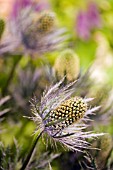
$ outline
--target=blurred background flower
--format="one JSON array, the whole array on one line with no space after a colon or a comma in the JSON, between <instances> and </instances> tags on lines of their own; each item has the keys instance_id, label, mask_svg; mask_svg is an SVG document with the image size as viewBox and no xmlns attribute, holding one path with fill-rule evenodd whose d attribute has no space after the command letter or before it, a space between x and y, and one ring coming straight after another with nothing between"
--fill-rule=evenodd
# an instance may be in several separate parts
<instances>
[{"instance_id":1,"label":"blurred background flower","mask_svg":"<svg viewBox=\"0 0 113 170\"><path fill-rule=\"evenodd\" d=\"M101 19L100 12L97 4L93 1L89 1L88 5L87 6L87 15L90 26L90 29L97 28L99 28L100 27L102 22Z\"/></svg>"},{"instance_id":2,"label":"blurred background flower","mask_svg":"<svg viewBox=\"0 0 113 170\"><path fill-rule=\"evenodd\" d=\"M81 39L85 39L85 40L89 39L90 35L90 27L88 18L87 14L83 11L80 11L77 17L77 25L76 26L77 34Z\"/></svg>"},{"instance_id":3,"label":"blurred background flower","mask_svg":"<svg viewBox=\"0 0 113 170\"><path fill-rule=\"evenodd\" d=\"M54 70L59 80L63 78L65 76L67 77L65 78L69 81L73 81L77 79L79 75L80 71L80 67L79 58L74 52L74 51L70 49L67 49L62 52L61 53L57 58L54 65ZM62 67L61 65L62 62Z\"/></svg>"},{"instance_id":4,"label":"blurred background flower","mask_svg":"<svg viewBox=\"0 0 113 170\"><path fill-rule=\"evenodd\" d=\"M38 1L36 4L31 1L27 1L21 0L23 1L16 1L14 6L12 10L12 16L9 21L9 36L7 33L6 39L4 39L0 46L0 53L14 52L22 54L27 53L28 55L28 53L32 56L38 54L44 53L50 51L56 50L59 46L60 42L61 42L66 39L64 35L65 31L64 29L58 29L55 23L56 23L56 18L54 13L50 11L46 12L42 12L35 9L36 5L39 6Z\"/></svg>"},{"instance_id":5,"label":"blurred background flower","mask_svg":"<svg viewBox=\"0 0 113 170\"><path fill-rule=\"evenodd\" d=\"M88 40L90 37L90 35L93 29L94 30L96 28L100 28L100 27L102 23L98 7L96 3L92 1L90 3L90 0L87 4L87 9L85 10L80 10L78 13L78 15L76 21L76 26L77 36L80 38L84 40Z\"/></svg>"}]
</instances>

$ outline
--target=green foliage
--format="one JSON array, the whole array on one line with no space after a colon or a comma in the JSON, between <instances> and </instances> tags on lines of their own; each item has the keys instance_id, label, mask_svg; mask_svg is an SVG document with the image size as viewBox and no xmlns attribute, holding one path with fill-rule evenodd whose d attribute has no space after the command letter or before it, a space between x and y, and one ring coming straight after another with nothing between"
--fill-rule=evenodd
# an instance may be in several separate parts
<instances>
[{"instance_id":1,"label":"green foliage","mask_svg":"<svg viewBox=\"0 0 113 170\"><path fill-rule=\"evenodd\" d=\"M5 29L5 24L4 20L0 19L0 40L2 37L3 33Z\"/></svg>"},{"instance_id":2,"label":"green foliage","mask_svg":"<svg viewBox=\"0 0 113 170\"><path fill-rule=\"evenodd\" d=\"M20 150L17 145L16 140L13 146L9 146L5 147L1 142L0 147L0 169L5 170L10 170L12 169L19 170L21 165L21 161L19 159Z\"/></svg>"}]
</instances>

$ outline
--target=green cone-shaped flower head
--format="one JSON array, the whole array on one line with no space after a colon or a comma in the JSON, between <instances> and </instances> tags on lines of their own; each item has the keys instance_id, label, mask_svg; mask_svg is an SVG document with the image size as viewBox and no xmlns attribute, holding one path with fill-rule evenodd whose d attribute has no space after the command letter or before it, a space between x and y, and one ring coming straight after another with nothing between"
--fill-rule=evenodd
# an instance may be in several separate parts
<instances>
[{"instance_id":1,"label":"green cone-shaped flower head","mask_svg":"<svg viewBox=\"0 0 113 170\"><path fill-rule=\"evenodd\" d=\"M72 81L76 79L78 77L80 69L79 58L76 53L72 50L71 49L67 49L61 53L57 58L54 65L54 69L59 79L63 78L66 74L66 77L68 81Z\"/></svg>"}]
</instances>

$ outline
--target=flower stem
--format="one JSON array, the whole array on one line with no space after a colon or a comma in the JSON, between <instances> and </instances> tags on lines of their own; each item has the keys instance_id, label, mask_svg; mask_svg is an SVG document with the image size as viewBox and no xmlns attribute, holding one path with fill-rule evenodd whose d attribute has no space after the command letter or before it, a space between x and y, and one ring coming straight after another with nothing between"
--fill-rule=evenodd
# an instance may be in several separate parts
<instances>
[{"instance_id":1,"label":"flower stem","mask_svg":"<svg viewBox=\"0 0 113 170\"><path fill-rule=\"evenodd\" d=\"M7 91L8 88L11 82L11 81L13 78L15 71L16 68L19 62L22 57L22 55L15 56L16 58L16 60L15 60L13 65L9 74L9 76L3 88L2 92L3 96L4 96Z\"/></svg>"},{"instance_id":2,"label":"flower stem","mask_svg":"<svg viewBox=\"0 0 113 170\"><path fill-rule=\"evenodd\" d=\"M37 143L43 132L42 130L40 133L35 139L31 147L31 149L27 156L27 157L20 170L25 170L29 164L30 162L30 160L32 156Z\"/></svg>"}]
</instances>

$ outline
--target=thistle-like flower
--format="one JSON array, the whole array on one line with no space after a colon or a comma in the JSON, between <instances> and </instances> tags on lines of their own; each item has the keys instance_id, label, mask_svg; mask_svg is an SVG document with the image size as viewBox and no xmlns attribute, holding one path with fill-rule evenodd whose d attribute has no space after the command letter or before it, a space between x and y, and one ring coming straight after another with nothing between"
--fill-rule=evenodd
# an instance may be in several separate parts
<instances>
[{"instance_id":1,"label":"thistle-like flower","mask_svg":"<svg viewBox=\"0 0 113 170\"><path fill-rule=\"evenodd\" d=\"M64 77L66 75L67 80L70 81L75 81L73 80L77 79L78 76L80 72L80 64L78 55L72 50L71 49L67 49L63 51L57 58L55 62L54 67L55 72L58 77L58 79L60 79ZM62 62L62 66L61 68L61 64Z\"/></svg>"},{"instance_id":2,"label":"thistle-like flower","mask_svg":"<svg viewBox=\"0 0 113 170\"><path fill-rule=\"evenodd\" d=\"M52 13L48 12L46 12L42 13L42 14L38 20L37 29L40 33L44 34L51 31L54 27L55 23L55 17L54 13L50 12Z\"/></svg>"},{"instance_id":3,"label":"thistle-like flower","mask_svg":"<svg viewBox=\"0 0 113 170\"><path fill-rule=\"evenodd\" d=\"M32 106L32 111L34 115L35 116L31 118L37 123L37 129L41 128L42 131L48 134L48 136L52 138L54 142L58 141L69 149L77 151L83 151L81 150L90 148L90 144L85 140L87 139L97 137L104 134L95 134L91 132L86 132L85 129L89 126L85 123L89 120L88 115L92 114L96 111L97 111L99 107L95 107L91 109L89 108L88 103L88 102L92 100L91 98L85 99L71 95L74 93L74 88L75 82L69 84L63 87L61 87L62 85L62 81L59 82L47 90L49 91L45 91L40 103L39 105L35 97L33 100L33 102L31 102Z\"/></svg>"},{"instance_id":4,"label":"thistle-like flower","mask_svg":"<svg viewBox=\"0 0 113 170\"><path fill-rule=\"evenodd\" d=\"M42 54L42 53L50 51L55 50L59 47L60 43L66 39L66 36L64 35L65 31L65 29L58 29L55 25L56 18L53 12L50 11L46 12L40 12L36 11L34 5L25 6L24 10L23 8L19 8L20 11L19 11L18 15L14 15L17 17L11 18L11 20L9 22L9 34L0 45L0 52L1 54L7 52L15 52L15 51L19 53L28 53L32 55L37 54Z\"/></svg>"}]
</instances>

